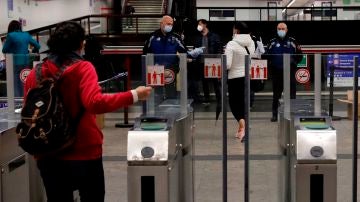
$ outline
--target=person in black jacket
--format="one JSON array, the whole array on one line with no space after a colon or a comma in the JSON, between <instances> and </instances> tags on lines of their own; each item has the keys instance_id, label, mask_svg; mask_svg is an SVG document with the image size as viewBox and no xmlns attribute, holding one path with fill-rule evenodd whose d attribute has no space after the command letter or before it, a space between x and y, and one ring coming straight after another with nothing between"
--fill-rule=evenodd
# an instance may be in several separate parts
<instances>
[{"instance_id":1,"label":"person in black jacket","mask_svg":"<svg viewBox=\"0 0 360 202\"><path fill-rule=\"evenodd\" d=\"M290 98L295 100L296 96L296 87L295 72L298 64L302 58L302 52L300 46L294 38L287 35L288 30L287 26L283 21L277 25L277 36L271 40L268 46L266 54L266 58L268 59L268 65L270 70L272 74L273 90L272 115L271 122L277 122L278 107L278 103L282 93L283 89L283 67L284 69L283 60L283 54L291 54L290 61L290 67L284 67L286 68L290 68L290 81L291 85L290 90Z\"/></svg>"},{"instance_id":2,"label":"person in black jacket","mask_svg":"<svg viewBox=\"0 0 360 202\"><path fill-rule=\"evenodd\" d=\"M204 19L199 19L197 29L201 33L196 39L194 44L194 48L203 47L203 54L223 54L223 47L219 36L208 29L208 22ZM204 57L200 57L197 61L197 65L198 73L202 81L204 97L203 103L207 106L210 104L210 96L209 83L212 84L215 92L217 103L217 108L221 108L221 95L220 86L221 84L218 78L204 78Z\"/></svg>"}]
</instances>

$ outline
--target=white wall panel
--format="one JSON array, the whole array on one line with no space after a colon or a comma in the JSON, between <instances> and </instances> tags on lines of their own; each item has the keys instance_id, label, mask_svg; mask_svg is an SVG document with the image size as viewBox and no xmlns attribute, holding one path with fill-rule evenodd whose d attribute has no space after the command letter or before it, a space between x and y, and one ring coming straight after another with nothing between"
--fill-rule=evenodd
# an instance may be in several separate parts
<instances>
[{"instance_id":1,"label":"white wall panel","mask_svg":"<svg viewBox=\"0 0 360 202\"><path fill-rule=\"evenodd\" d=\"M0 33L6 33L8 24L12 20L19 20L20 17L26 20L26 26L22 29L29 30L45 26L59 22L83 16L88 15L94 13L94 2L92 7L90 7L89 0L56 0L40 1L36 2L32 0L13 0L14 6L14 10L11 17L8 16L7 5L7 0L0 0Z\"/></svg>"}]
</instances>

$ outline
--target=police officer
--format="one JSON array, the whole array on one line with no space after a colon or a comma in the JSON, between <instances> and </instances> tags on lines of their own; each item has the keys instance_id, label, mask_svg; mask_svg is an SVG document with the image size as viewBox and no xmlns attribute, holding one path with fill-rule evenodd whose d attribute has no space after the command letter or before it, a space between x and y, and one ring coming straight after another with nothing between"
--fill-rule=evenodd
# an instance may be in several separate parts
<instances>
[{"instance_id":1,"label":"police officer","mask_svg":"<svg viewBox=\"0 0 360 202\"><path fill-rule=\"evenodd\" d=\"M299 45L294 38L288 36L287 33L288 31L287 26L283 21L277 25L277 36L271 40L268 46L266 56L268 60L268 65L271 71L272 75L273 92L272 111L272 115L271 122L277 122L277 117L279 100L281 96L283 89L283 54L291 54L290 67L284 67L286 68L290 68L291 75L290 78L291 87L290 85L290 95L291 99L296 99L296 86L295 73L297 65L302 59L302 53L301 49Z\"/></svg>"},{"instance_id":2,"label":"police officer","mask_svg":"<svg viewBox=\"0 0 360 202\"><path fill-rule=\"evenodd\" d=\"M154 57L154 64L163 65L167 71L165 73L165 78L169 72L174 76L179 70L179 59L176 53L185 53L189 56L195 58L204 51L200 47L191 51L188 51L182 40L180 36L173 32L174 19L170 16L166 15L162 17L160 24L160 28L153 32L145 43L143 50L143 54L151 53L156 54ZM175 92L176 84L175 77L172 82L166 85L166 88L164 94L164 98L169 97L174 97L178 94Z\"/></svg>"}]
</instances>

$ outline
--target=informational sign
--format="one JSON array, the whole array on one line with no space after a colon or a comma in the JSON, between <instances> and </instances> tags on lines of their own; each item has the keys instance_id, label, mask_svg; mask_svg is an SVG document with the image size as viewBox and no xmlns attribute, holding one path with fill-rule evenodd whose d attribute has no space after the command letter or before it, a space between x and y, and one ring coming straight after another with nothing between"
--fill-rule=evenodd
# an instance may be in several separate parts
<instances>
[{"instance_id":1,"label":"informational sign","mask_svg":"<svg viewBox=\"0 0 360 202\"><path fill-rule=\"evenodd\" d=\"M19 76L20 76L20 78L21 82L25 84L27 76L30 74L31 69L29 68L25 68L23 69L22 69Z\"/></svg>"},{"instance_id":2,"label":"informational sign","mask_svg":"<svg viewBox=\"0 0 360 202\"><path fill-rule=\"evenodd\" d=\"M304 54L301 61L297 64L297 67L308 67L307 60L307 54Z\"/></svg>"},{"instance_id":3,"label":"informational sign","mask_svg":"<svg viewBox=\"0 0 360 202\"><path fill-rule=\"evenodd\" d=\"M295 77L297 82L303 84L308 83L310 79L310 73L308 69L302 68L300 70L299 68L296 72Z\"/></svg>"},{"instance_id":4,"label":"informational sign","mask_svg":"<svg viewBox=\"0 0 360 202\"><path fill-rule=\"evenodd\" d=\"M250 74L250 79L255 80L266 80L268 77L268 71L267 64L267 60L252 59L251 61Z\"/></svg>"},{"instance_id":5,"label":"informational sign","mask_svg":"<svg viewBox=\"0 0 360 202\"><path fill-rule=\"evenodd\" d=\"M165 69L165 74L164 72L165 78L165 84L170 84L174 82L175 78L175 72L173 70L169 69Z\"/></svg>"},{"instance_id":6,"label":"informational sign","mask_svg":"<svg viewBox=\"0 0 360 202\"><path fill-rule=\"evenodd\" d=\"M14 4L13 0L7 0L7 6L8 18L12 18L13 16Z\"/></svg>"},{"instance_id":7,"label":"informational sign","mask_svg":"<svg viewBox=\"0 0 360 202\"><path fill-rule=\"evenodd\" d=\"M204 61L204 78L221 78L222 69L221 66L221 58L205 58Z\"/></svg>"},{"instance_id":8,"label":"informational sign","mask_svg":"<svg viewBox=\"0 0 360 202\"><path fill-rule=\"evenodd\" d=\"M146 83L148 86L164 86L165 84L164 67L165 66L154 65L156 66L147 66L147 70Z\"/></svg>"},{"instance_id":9,"label":"informational sign","mask_svg":"<svg viewBox=\"0 0 360 202\"><path fill-rule=\"evenodd\" d=\"M356 56L360 58L360 54L332 54L327 56L327 85L329 88L330 84L330 80L331 68L333 68L334 74L334 87L349 87L353 86L353 75L354 61L354 57Z\"/></svg>"}]
</instances>

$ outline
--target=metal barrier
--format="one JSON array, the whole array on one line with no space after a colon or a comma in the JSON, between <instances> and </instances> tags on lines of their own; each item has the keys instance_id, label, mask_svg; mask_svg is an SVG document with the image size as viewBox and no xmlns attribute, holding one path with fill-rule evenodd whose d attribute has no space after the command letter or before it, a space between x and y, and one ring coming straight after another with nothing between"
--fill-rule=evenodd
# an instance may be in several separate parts
<instances>
[{"instance_id":1,"label":"metal barrier","mask_svg":"<svg viewBox=\"0 0 360 202\"><path fill-rule=\"evenodd\" d=\"M163 202L194 202L193 155L193 136L192 132L193 122L192 112L184 116L177 116L174 113L174 107L169 106L163 108L163 112L161 116L155 117L141 117L135 120L134 128L128 132L128 152L127 156L128 164L128 202L148 202L152 201Z\"/></svg>"},{"instance_id":2,"label":"metal barrier","mask_svg":"<svg viewBox=\"0 0 360 202\"><path fill-rule=\"evenodd\" d=\"M37 169L35 161L33 157L24 152L18 145L15 132L15 127L10 126L12 123L8 123L0 122L1 129L0 138L0 168L1 172L0 179L0 202L10 202L14 201L31 202L40 202L45 201L45 194L38 169ZM14 190L14 185L16 187Z\"/></svg>"},{"instance_id":3,"label":"metal barrier","mask_svg":"<svg viewBox=\"0 0 360 202\"><path fill-rule=\"evenodd\" d=\"M293 186L294 197L296 197L296 202L306 202L310 201L325 202L333 202L337 201L337 150L336 131L333 127L329 116L308 117L300 116L294 118L294 124L296 132L295 156L294 175L292 176L295 180L295 186Z\"/></svg>"}]
</instances>

